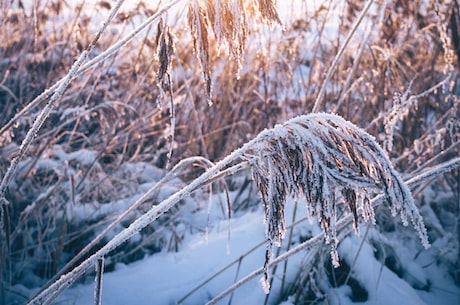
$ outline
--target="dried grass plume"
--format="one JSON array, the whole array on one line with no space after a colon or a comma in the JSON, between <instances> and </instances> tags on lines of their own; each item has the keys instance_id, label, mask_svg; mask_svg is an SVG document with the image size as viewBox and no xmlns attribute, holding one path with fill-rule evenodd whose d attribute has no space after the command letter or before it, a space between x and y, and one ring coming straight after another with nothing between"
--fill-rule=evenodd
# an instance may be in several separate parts
<instances>
[{"instance_id":1,"label":"dried grass plume","mask_svg":"<svg viewBox=\"0 0 460 305\"><path fill-rule=\"evenodd\" d=\"M248 15L258 17L268 24L281 24L281 20L276 9L275 1L271 0L255 0L251 1L235 0L198 0L189 2L188 11L188 23L192 33L194 49L200 63L202 70L208 102L211 103L211 75L212 63L210 57L210 29L219 45L225 44L228 48L229 54L236 62L238 68L240 68L248 33Z\"/></svg>"},{"instance_id":2,"label":"dried grass plume","mask_svg":"<svg viewBox=\"0 0 460 305\"><path fill-rule=\"evenodd\" d=\"M359 215L366 221L375 222L374 211L369 199L379 193L383 193L393 216L399 214L404 225L410 220L418 233L423 245L427 248L429 244L425 226L407 186L392 166L386 154L376 142L372 136L351 123L336 115L322 113L299 116L260 134L252 147L244 155L251 164L253 178L261 195L265 211L266 233L268 239L263 282L268 291L268 277L267 268L274 244L279 245L284 236L286 229L284 213L287 197L292 195L305 198L309 218L316 217L322 229L326 242L331 245L331 257L334 266L339 266L337 247L338 242L336 226L338 215L338 205L346 205L353 216L353 227L358 233Z\"/></svg>"}]
</instances>

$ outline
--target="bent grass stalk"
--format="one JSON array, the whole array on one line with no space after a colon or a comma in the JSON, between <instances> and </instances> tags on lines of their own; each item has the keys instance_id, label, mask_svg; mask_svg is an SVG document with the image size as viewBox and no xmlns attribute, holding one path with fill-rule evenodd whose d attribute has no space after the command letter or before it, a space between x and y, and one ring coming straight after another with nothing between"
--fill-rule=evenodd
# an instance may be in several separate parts
<instances>
[{"instance_id":1,"label":"bent grass stalk","mask_svg":"<svg viewBox=\"0 0 460 305\"><path fill-rule=\"evenodd\" d=\"M175 176L181 169L194 163L210 163L207 159L200 157L191 157L182 160L171 169L166 176L165 176L141 196L137 201L128 207L125 211L120 214L101 232L89 243L63 267L43 286L45 288L49 286L72 267L86 255L113 229L119 224L129 215L135 211L138 207L159 192L162 186L170 180L176 177Z\"/></svg>"},{"instance_id":2,"label":"bent grass stalk","mask_svg":"<svg viewBox=\"0 0 460 305\"><path fill-rule=\"evenodd\" d=\"M220 174L219 172L236 160L241 153L248 148L244 146L229 155L185 187L172 195L168 198L152 208L136 220L127 228L122 231L114 237L104 246L94 254L84 261L70 272L62 276L27 303L30 305L34 304L39 305L49 304L58 294L68 287L93 266L98 259L105 256L111 251L126 241L138 232L154 221L159 217L184 198L188 197L195 190L213 181L213 177ZM137 205L137 201L133 204Z\"/></svg>"},{"instance_id":3,"label":"bent grass stalk","mask_svg":"<svg viewBox=\"0 0 460 305\"><path fill-rule=\"evenodd\" d=\"M112 238L107 244L72 270L47 287L26 304L48 304L61 292L72 284L98 261L162 215L181 200L189 196L194 191L222 177L232 174L241 167L235 164L248 164L252 167L253 175L264 203L266 216L266 234L268 238L266 258L263 270L265 283L268 279L267 269L270 264L270 252L274 242L278 243L284 235L284 205L287 195L298 194L309 197L314 193L317 200L330 192L319 194L321 190L338 187L337 183L344 184L342 180L321 179L318 175L328 175L327 165L319 159L325 157L330 159L325 161L340 162L344 169L333 174L342 175L349 174L347 166L360 166L359 181L347 181L349 187L359 188L381 179L382 189L385 198L391 202L390 208L394 213L399 212L404 223L408 215L418 232L423 244L428 246L424 224L403 181L399 179L385 156L380 156L381 150L368 134L336 115L320 114L313 114L294 118L281 125L277 125L274 129L266 130L220 161L186 186L146 212L125 229ZM321 241L323 237L333 243L331 253L335 253L336 238L335 233L340 224L344 224L343 219L337 222L333 213L335 201L330 207L317 203L316 207L307 207L311 210L317 208L323 231L317 242ZM379 156L375 157L370 154L360 155L359 150L348 151L347 144L364 145ZM270 181L262 180L267 163L269 168L280 170L279 175L269 175ZM301 174L314 175L323 185L309 185L307 176ZM309 167L312 173L298 172L294 164L289 162L301 162L300 169ZM328 149L334 149L334 157L327 154L318 155L316 150L323 153ZM357 215L351 212L347 217L352 219L356 230ZM380 174L380 178L373 177L368 171ZM403 198L399 206L394 202L396 198ZM335 142L325 139L325 135L335 138ZM364 220L373 220L371 216L363 215ZM281 159L287 155L291 156L289 160ZM360 156L350 156L351 152ZM314 152L308 152L303 149L309 149ZM142 196L135 204L146 196ZM303 137L298 133L304 133Z\"/></svg>"},{"instance_id":4,"label":"bent grass stalk","mask_svg":"<svg viewBox=\"0 0 460 305\"><path fill-rule=\"evenodd\" d=\"M413 189L420 184L445 173L452 171L453 169L460 168L460 157L451 160L419 174L412 178L407 180L406 183L411 189ZM322 233L320 233L290 250L272 260L268 265L269 268L289 259L289 257L298 253L303 250L315 247L319 244L324 242L324 237ZM265 272L263 267L262 267L255 270L229 287L211 300L205 305L212 305L216 304L228 295L249 281L261 275ZM348 214L341 219L337 224L338 230L342 230L354 222L352 214ZM372 199L371 205L375 207L384 201L384 195L380 194Z\"/></svg>"}]
</instances>

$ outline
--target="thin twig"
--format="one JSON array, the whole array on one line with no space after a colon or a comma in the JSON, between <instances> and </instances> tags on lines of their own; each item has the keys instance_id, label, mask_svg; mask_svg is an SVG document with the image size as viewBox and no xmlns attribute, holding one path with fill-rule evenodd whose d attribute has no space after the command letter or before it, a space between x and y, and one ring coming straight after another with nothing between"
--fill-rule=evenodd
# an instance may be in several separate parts
<instances>
[{"instance_id":1,"label":"thin twig","mask_svg":"<svg viewBox=\"0 0 460 305\"><path fill-rule=\"evenodd\" d=\"M94 294L95 301L95 305L101 305L102 303L102 287L104 268L104 258L102 257L97 260L96 265L95 289L95 296Z\"/></svg>"},{"instance_id":2,"label":"thin twig","mask_svg":"<svg viewBox=\"0 0 460 305\"><path fill-rule=\"evenodd\" d=\"M329 81L333 74L338 63L350 41L363 19L369 9L371 5L374 1L372 0L368 0L363 10L356 21L344 42L341 46L334 59L329 69L328 70L317 97L312 111L314 113L320 111L320 107L325 93L326 87L328 85Z\"/></svg>"}]
</instances>

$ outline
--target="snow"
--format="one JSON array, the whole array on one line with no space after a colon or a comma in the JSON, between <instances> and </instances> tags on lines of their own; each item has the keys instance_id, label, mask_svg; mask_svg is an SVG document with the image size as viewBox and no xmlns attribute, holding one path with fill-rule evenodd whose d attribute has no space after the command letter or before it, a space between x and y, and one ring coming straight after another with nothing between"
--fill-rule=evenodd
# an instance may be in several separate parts
<instances>
[{"instance_id":1,"label":"snow","mask_svg":"<svg viewBox=\"0 0 460 305\"><path fill-rule=\"evenodd\" d=\"M237 260L241 255L253 247L254 242L264 241L264 227L262 223L263 216L259 212L249 213L231 221L231 227L232 239L228 240L227 229L228 221L222 220L212 229L207 238L204 234L197 234L188 238L180 252L174 253L161 253L150 257L142 261L128 265L118 265L116 272L105 274L102 300L104 304L174 304L200 283L215 272L225 267L230 262ZM183 304L202 304L209 300L209 295L214 295L233 283L237 265L237 264L218 277L216 281L195 293L185 300ZM88 285L80 285L65 292L56 302L63 301L78 305L92 303L94 285ZM265 295L261 289L258 281L254 281L235 294L234 299L235 304L252 299L254 304L264 299ZM263 245L242 260L240 274L246 274L256 266L261 266L264 249ZM229 243L230 253L227 253L227 243Z\"/></svg>"},{"instance_id":2,"label":"snow","mask_svg":"<svg viewBox=\"0 0 460 305\"><path fill-rule=\"evenodd\" d=\"M209 212L210 228L208 233L200 233L186 234L178 252L169 253L162 252L128 265L120 264L116 265L115 271L105 273L103 279L102 304L112 305L133 304L175 304L186 296L181 304L203 304L232 284L236 278L240 278L263 265L265 238L264 213L262 207L251 212L241 213L229 221L223 217L218 202L222 195L217 193L213 197L213 202L211 207L188 217L199 226L206 226ZM368 291L368 300L358 304L402 304L425 305L437 304L452 305L457 304L460 290L452 281L443 267L430 263L436 255L432 252L424 251L414 260L414 255L396 233L391 243L412 280L407 276L400 277L375 258L374 250L366 239L361 248L362 238L353 234L340 242L338 249L340 260L352 266L352 276ZM93 303L94 282L80 284L64 291L56 300L54 304L88 304ZM257 278L238 289L232 297L232 304L263 304L266 295ZM328 294L329 304L356 304L350 299L351 289L347 284L334 288L323 287ZM302 235L321 234L318 222L304 221L295 227L293 240ZM297 221L306 214L306 205L299 203L297 214L293 217L294 200L289 198L286 205L286 220ZM306 252L291 257L286 274L288 283L296 273ZM275 276L269 304L275 304L280 285L279 276ZM431 283L428 291L414 289L414 283ZM390 240L371 230L370 239L379 239L387 244ZM432 250L445 248L446 239L442 239L434 242ZM217 275L195 292L192 290L209 279L215 274ZM26 288L17 286L16 290L30 295ZM286 241L282 245L281 253L285 252ZM153 176L157 176L158 172L147 170ZM139 169L145 169L145 165L139 164ZM228 297L219 304L228 303ZM281 304L288 305L294 303L287 301ZM227 235L230 228L231 238Z\"/></svg>"},{"instance_id":3,"label":"snow","mask_svg":"<svg viewBox=\"0 0 460 305\"><path fill-rule=\"evenodd\" d=\"M373 255L373 249L365 243L361 250L359 247L361 239L353 235L342 242L339 250L342 258L351 264L356 255L359 255L353 268L353 276L367 289L369 296L369 300L365 303L370 304L377 304L396 305L401 304L401 300L404 300L404 304L417 305L425 304L410 285L401 279L375 259ZM343 296L340 299L331 301L332 304L338 304L344 299ZM388 296L398 296L397 298ZM334 296L333 292L330 296ZM357 253L358 249L361 252Z\"/></svg>"},{"instance_id":4,"label":"snow","mask_svg":"<svg viewBox=\"0 0 460 305\"><path fill-rule=\"evenodd\" d=\"M374 250L366 242L357 254L359 246L362 241L360 237L356 236L350 236L341 242L339 249L339 256L351 264L356 259L353 269L353 276L367 289L369 296L368 301L359 304L372 304L399 305L404 299L404 304L422 305L423 304L436 304L451 305L458 304L460 293L459 287L454 285L451 279L445 278L445 272L433 266L424 268L422 262L426 264L426 259L430 256L429 252L422 252L421 256L414 260L404 246L402 241L393 241L397 244L395 248L399 251L401 261L411 278L419 284L424 282L432 284L428 291L421 289L414 289L415 285L405 278L401 278L385 266L380 262L376 260L373 254ZM329 295L338 297L330 303L332 304L354 304L347 301L347 292L342 289L339 289ZM357 259L354 257L358 255Z\"/></svg>"},{"instance_id":5,"label":"snow","mask_svg":"<svg viewBox=\"0 0 460 305\"><path fill-rule=\"evenodd\" d=\"M186 297L181 304L203 304L232 284L236 278L240 278L263 265L265 248L264 217L262 208L238 216L229 221L218 216L219 205L214 203L211 213L212 225L207 236L203 233L187 234L178 252L169 253L161 252L129 265L117 264L114 272L105 273L103 278L102 303L106 305L142 304L177 304L182 298ZM433 258L430 252L425 251L414 260L404 242L396 237L392 240L393 246L398 249L400 261L418 282L432 282L429 291L415 289L405 278L400 277L376 259L371 245L366 240L361 247L362 237L351 235L340 242L338 249L340 260L352 266L352 276L368 291L368 301L355 303L351 299L351 288L347 284L327 290L329 304L396 305L402 304L409 305L457 305L460 294L460 290L446 274L446 270L432 264L427 267L421 267ZM93 304L94 282L79 284L65 291L56 299L55 304ZM232 304L263 304L266 296L258 279L255 278L236 291L232 298ZM290 258L286 275L289 282L296 273L306 252ZM316 233L320 232L318 224L305 221L295 227L295 236L308 231ZM281 303L275 303L280 285L279 277L275 277L269 304L295 304L288 301ZM287 202L286 219L292 219L294 202L291 198ZM193 290L217 273L218 274L194 293ZM306 207L299 207L297 218L304 215ZM218 304L229 304L228 296ZM231 238L227 238L230 224ZM285 241L281 253L285 251ZM435 248L442 245L432 244Z\"/></svg>"}]
</instances>

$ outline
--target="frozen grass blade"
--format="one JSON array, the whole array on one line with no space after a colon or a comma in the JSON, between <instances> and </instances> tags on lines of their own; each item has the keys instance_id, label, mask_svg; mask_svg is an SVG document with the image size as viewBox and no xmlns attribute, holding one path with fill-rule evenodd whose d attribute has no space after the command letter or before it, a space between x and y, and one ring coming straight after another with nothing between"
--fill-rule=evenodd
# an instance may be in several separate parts
<instances>
[{"instance_id":1,"label":"frozen grass blade","mask_svg":"<svg viewBox=\"0 0 460 305\"><path fill-rule=\"evenodd\" d=\"M209 105L211 105L211 67L209 51L208 28L207 30L208 21L208 17L206 13L206 9L199 5L198 1L193 1L189 3L188 14L188 19L189 25L191 29L193 40L194 49L199 59L201 65L201 69L203 74L203 78L205 82L206 94L207 100Z\"/></svg>"},{"instance_id":2,"label":"frozen grass blade","mask_svg":"<svg viewBox=\"0 0 460 305\"><path fill-rule=\"evenodd\" d=\"M95 305L101 305L102 303L102 285L103 281L104 265L104 257L103 259L102 257L97 260L96 265L95 287L95 296L94 294L95 301Z\"/></svg>"}]
</instances>

